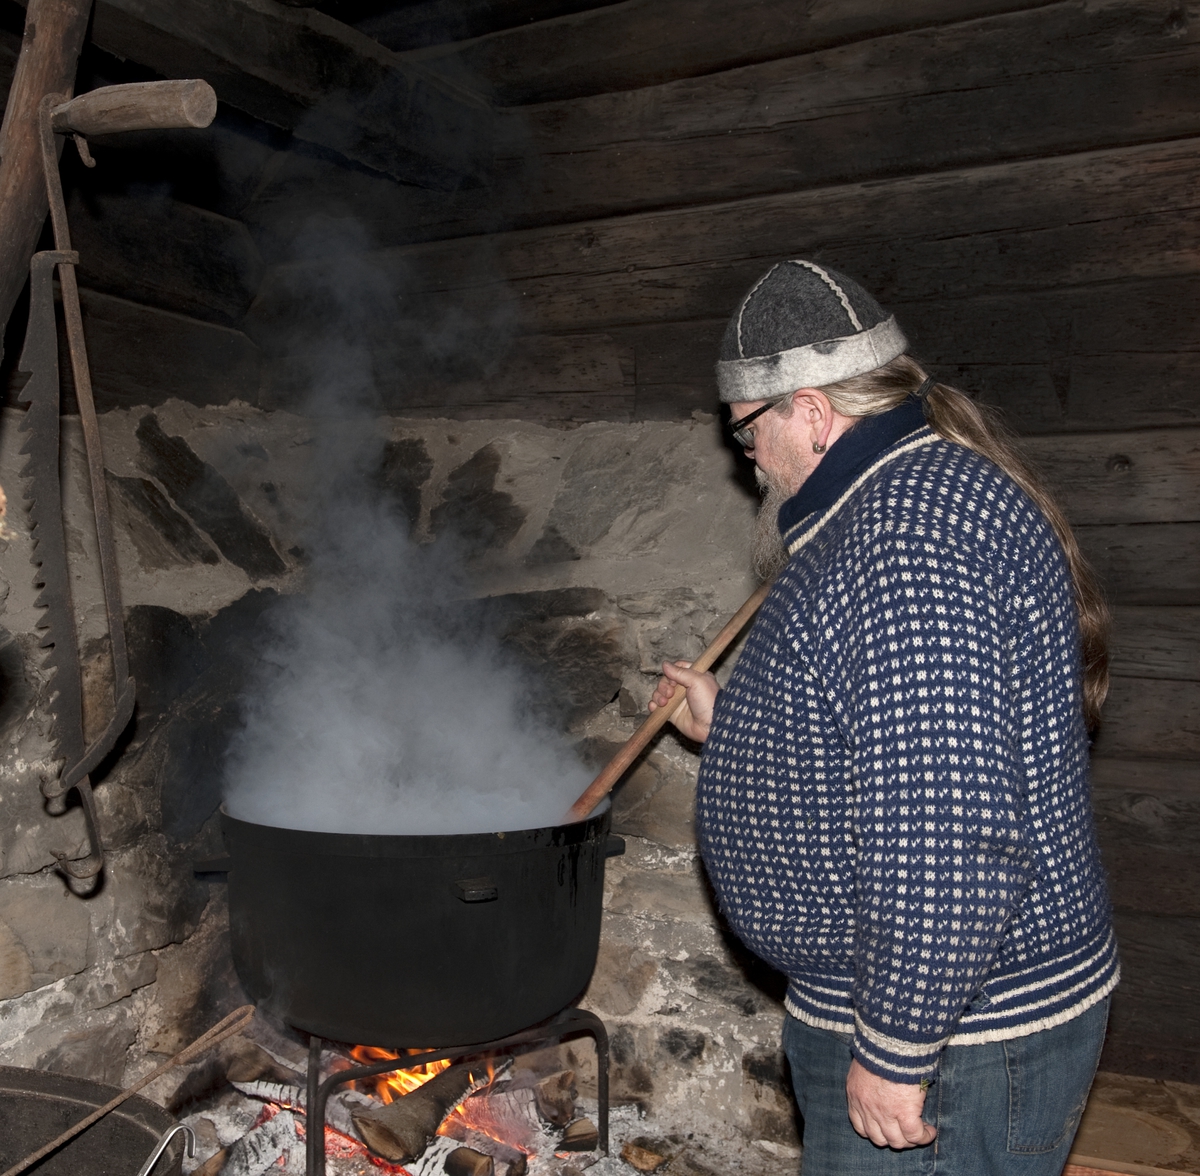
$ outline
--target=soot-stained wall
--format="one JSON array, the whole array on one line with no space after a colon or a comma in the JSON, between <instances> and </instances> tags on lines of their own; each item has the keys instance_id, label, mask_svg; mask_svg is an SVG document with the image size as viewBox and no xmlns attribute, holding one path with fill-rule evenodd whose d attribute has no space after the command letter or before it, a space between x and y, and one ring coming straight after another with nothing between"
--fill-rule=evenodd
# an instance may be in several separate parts
<instances>
[{"instance_id":1,"label":"soot-stained wall","mask_svg":"<svg viewBox=\"0 0 1200 1176\"><path fill-rule=\"evenodd\" d=\"M70 894L54 866L54 851L79 854L84 833L77 809L57 818L44 811L37 783L50 768L29 538L21 533L0 552L9 689L0 782L7 821L0 851L0 1045L9 1061L120 1081L140 1073L242 999L229 962L223 885L191 865L221 851L216 821L224 746L239 721L238 695L260 646L262 611L276 595L297 589L305 560L302 530L290 506L311 472L313 420L237 406L206 409L171 401L154 409L109 412L102 419L138 705L137 721L95 790L110 864L96 894ZM380 420L383 447L371 478L424 543L454 534L475 591L489 600L486 612L557 700L557 713L588 763L603 762L639 723L662 657L695 655L754 587L745 562L755 505L710 413L686 422L598 423L567 430L514 421ZM613 1035L613 1096L638 1103L675 1131L712 1122L770 1145L764 1164L792 1154L795 1129L776 1048L782 1013L778 981L754 966L720 926L698 864L691 820L695 750L670 737L642 761L616 795L614 827L627 838L627 854L610 862L599 965L584 1001L605 1019ZM68 531L94 720L107 708L103 623L79 441L67 432ZM0 480L16 499L20 484L18 416L10 411L0 427Z\"/></svg>"}]
</instances>

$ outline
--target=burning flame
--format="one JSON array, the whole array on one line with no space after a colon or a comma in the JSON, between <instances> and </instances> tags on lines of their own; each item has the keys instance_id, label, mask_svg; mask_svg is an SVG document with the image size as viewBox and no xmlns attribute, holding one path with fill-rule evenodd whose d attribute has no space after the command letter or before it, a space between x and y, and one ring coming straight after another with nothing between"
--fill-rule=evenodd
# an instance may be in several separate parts
<instances>
[{"instance_id":1,"label":"burning flame","mask_svg":"<svg viewBox=\"0 0 1200 1176\"><path fill-rule=\"evenodd\" d=\"M356 1089L363 1089L386 1104L390 1104L397 1098L417 1089L451 1065L449 1059L419 1065L407 1070L399 1070L356 1081L353 1085ZM424 1051L419 1050L393 1051L371 1046L356 1045L350 1050L351 1056L357 1061L364 1064L401 1058L407 1054L416 1054Z\"/></svg>"},{"instance_id":2,"label":"burning flame","mask_svg":"<svg viewBox=\"0 0 1200 1176\"><path fill-rule=\"evenodd\" d=\"M353 1085L378 1098L386 1104L417 1089L450 1066L450 1060L440 1060L355 1081ZM488 1135L501 1142L505 1142L492 1123L472 1116L465 1100L455 1106L438 1129L438 1135L454 1135L455 1124ZM372 1046L357 1045L349 1051L355 1060L364 1064L387 1060L400 1059L407 1055L425 1052L420 1050L393 1051ZM489 1086L495 1078L495 1066L489 1058L482 1074L470 1074L473 1081L483 1077ZM515 1143L520 1150L525 1150L520 1143Z\"/></svg>"}]
</instances>

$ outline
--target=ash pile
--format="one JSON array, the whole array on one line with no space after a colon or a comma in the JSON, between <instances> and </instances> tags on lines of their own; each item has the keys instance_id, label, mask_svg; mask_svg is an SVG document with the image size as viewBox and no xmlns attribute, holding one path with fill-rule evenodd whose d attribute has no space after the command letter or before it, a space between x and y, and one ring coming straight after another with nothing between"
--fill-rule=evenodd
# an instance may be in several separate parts
<instances>
[{"instance_id":1,"label":"ash pile","mask_svg":"<svg viewBox=\"0 0 1200 1176\"><path fill-rule=\"evenodd\" d=\"M378 1172L423 1176L576 1176L600 1161L594 1102L579 1099L573 1071L534 1069L513 1058L481 1059L450 1064L433 1063L335 1090L326 1106L325 1149L328 1176L378 1176ZM208 1061L192 1068L169 1100L197 1135L197 1155L184 1166L191 1176L254 1176L304 1173L306 1144L306 1076L294 1049L265 1046L245 1037L233 1037ZM321 1076L388 1054L356 1047L327 1055Z\"/></svg>"}]
</instances>

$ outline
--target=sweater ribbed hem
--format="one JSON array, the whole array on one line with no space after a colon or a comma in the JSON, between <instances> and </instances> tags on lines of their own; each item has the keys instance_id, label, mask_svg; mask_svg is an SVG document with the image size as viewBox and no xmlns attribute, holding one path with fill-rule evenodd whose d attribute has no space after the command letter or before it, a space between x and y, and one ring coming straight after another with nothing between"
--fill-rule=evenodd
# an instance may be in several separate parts
<instances>
[{"instance_id":1,"label":"sweater ribbed hem","mask_svg":"<svg viewBox=\"0 0 1200 1176\"><path fill-rule=\"evenodd\" d=\"M958 1021L953 1033L936 1041L911 1042L885 1033L865 1021L852 1004L853 978L848 976L790 982L784 1005L789 1013L810 1026L853 1036L852 1051L867 1069L894 1082L915 1083L935 1073L941 1052L947 1045L960 1046L984 1044L1014 1039L1059 1026L1085 1013L1114 989L1120 978L1116 944L1110 928L1072 952L1040 965L990 977L985 986L986 999L977 1001Z\"/></svg>"}]
</instances>

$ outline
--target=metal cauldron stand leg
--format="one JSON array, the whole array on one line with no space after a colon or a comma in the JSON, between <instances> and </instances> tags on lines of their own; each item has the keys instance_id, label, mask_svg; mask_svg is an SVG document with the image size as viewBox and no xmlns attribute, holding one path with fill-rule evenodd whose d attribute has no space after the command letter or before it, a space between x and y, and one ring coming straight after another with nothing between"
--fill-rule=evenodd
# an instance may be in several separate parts
<instances>
[{"instance_id":1,"label":"metal cauldron stand leg","mask_svg":"<svg viewBox=\"0 0 1200 1176\"><path fill-rule=\"evenodd\" d=\"M600 1150L607 1155L609 1146L609 1047L607 1031L602 1021L592 1012L570 1007L546 1024L493 1041L444 1049L433 1049L395 1059L338 1071L322 1082L320 1078L322 1039L315 1036L310 1038L307 1080L306 1127L306 1176L325 1176L325 1109L328 1098L338 1086L357 1079L371 1077L432 1062L482 1053L498 1052L515 1046L534 1043L545 1044L578 1032L590 1034L594 1038L597 1058L598 1140Z\"/></svg>"}]
</instances>

